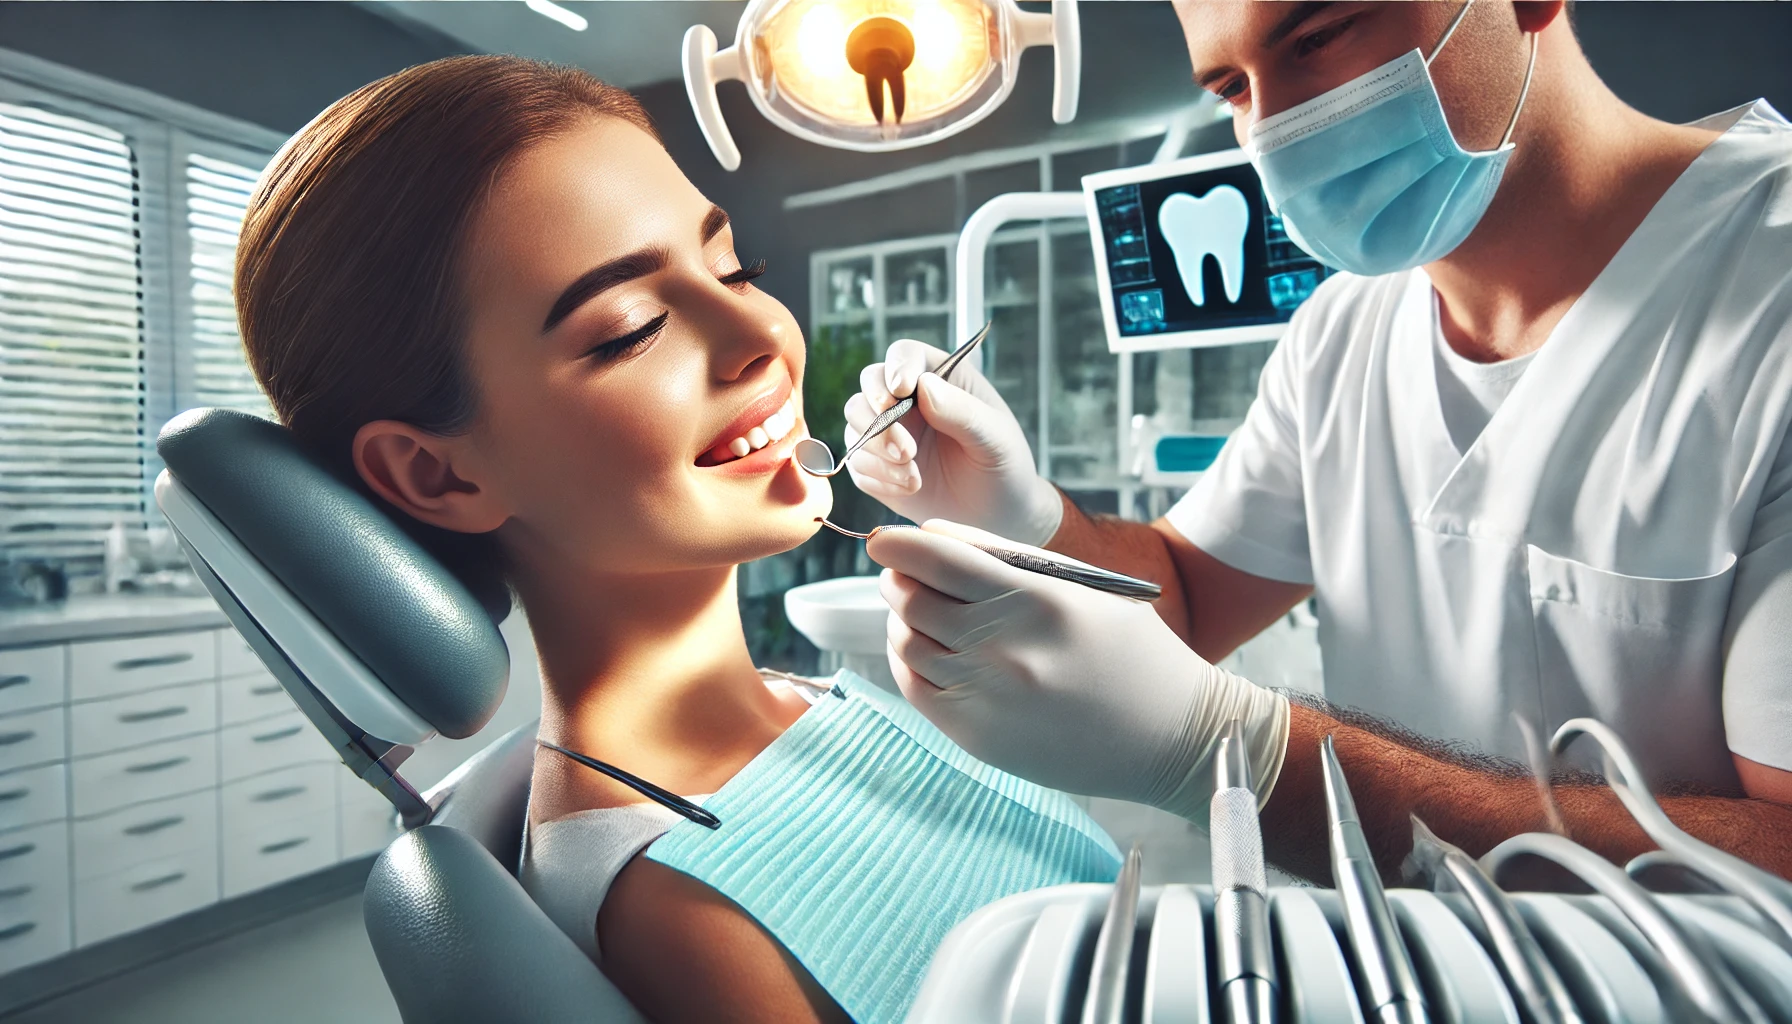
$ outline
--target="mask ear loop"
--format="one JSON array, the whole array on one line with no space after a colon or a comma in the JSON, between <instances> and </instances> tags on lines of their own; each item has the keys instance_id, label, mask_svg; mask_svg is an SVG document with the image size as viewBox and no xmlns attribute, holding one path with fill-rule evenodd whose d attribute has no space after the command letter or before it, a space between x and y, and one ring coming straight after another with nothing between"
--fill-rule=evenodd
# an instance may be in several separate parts
<instances>
[{"instance_id":1,"label":"mask ear loop","mask_svg":"<svg viewBox=\"0 0 1792 1024\"><path fill-rule=\"evenodd\" d=\"M1425 64L1429 66L1452 36L1472 6L1474 0L1466 0L1447 27L1444 33L1432 50L1425 58Z\"/></svg>"},{"instance_id":2,"label":"mask ear loop","mask_svg":"<svg viewBox=\"0 0 1792 1024\"><path fill-rule=\"evenodd\" d=\"M1538 47L1538 37L1536 32L1530 34L1530 53L1525 76L1521 88L1521 92L1507 128L1497 148L1503 148L1509 144L1529 91L1532 81Z\"/></svg>"}]
</instances>

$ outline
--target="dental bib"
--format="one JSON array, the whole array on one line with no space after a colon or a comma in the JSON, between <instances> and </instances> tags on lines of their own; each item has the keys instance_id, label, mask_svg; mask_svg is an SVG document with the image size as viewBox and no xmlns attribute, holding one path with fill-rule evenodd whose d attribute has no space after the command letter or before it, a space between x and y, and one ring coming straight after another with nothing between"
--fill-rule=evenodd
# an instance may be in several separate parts
<instances>
[{"instance_id":1,"label":"dental bib","mask_svg":"<svg viewBox=\"0 0 1792 1024\"><path fill-rule=\"evenodd\" d=\"M842 670L825 695L702 806L722 821L718 829L683 820L647 849L644 856L707 883L750 913L791 952L858 1024L897 1024L915 998L927 966L948 931L972 912L1007 895L1063 883L1112 881L1121 859L1111 839L1067 795L1036 786L981 763L960 749L902 699Z\"/></svg>"}]
</instances>

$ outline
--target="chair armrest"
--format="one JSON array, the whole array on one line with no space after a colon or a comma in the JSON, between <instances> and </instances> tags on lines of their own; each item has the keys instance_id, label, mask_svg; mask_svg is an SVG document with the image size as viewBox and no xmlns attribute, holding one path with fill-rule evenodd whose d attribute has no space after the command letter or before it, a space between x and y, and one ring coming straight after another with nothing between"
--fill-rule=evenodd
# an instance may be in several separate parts
<instances>
[{"instance_id":1,"label":"chair armrest","mask_svg":"<svg viewBox=\"0 0 1792 1024\"><path fill-rule=\"evenodd\" d=\"M406 1022L487 1022L499 1020L539 1020L567 1024L644 1024L644 1019L475 838L452 828L427 824L400 837L377 859L364 893L364 918L370 940L388 984Z\"/></svg>"}]
</instances>

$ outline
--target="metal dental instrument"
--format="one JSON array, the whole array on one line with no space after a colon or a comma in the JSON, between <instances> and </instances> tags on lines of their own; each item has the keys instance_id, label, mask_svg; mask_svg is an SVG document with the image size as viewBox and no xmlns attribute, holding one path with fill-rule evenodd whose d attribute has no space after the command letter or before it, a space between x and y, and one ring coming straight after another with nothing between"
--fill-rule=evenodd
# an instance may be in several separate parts
<instances>
[{"instance_id":1,"label":"metal dental instrument","mask_svg":"<svg viewBox=\"0 0 1792 1024\"><path fill-rule=\"evenodd\" d=\"M887 430L915 407L917 396L912 392L878 415L839 461L835 463L830 447L824 442L812 437L799 440L792 450L792 458L799 468L812 475L825 478L834 476L844 469L851 457L867 443ZM966 358L989 333L993 322L987 322L981 329L931 372L944 379Z\"/></svg>"},{"instance_id":2,"label":"metal dental instrument","mask_svg":"<svg viewBox=\"0 0 1792 1024\"><path fill-rule=\"evenodd\" d=\"M1155 583L1068 559L974 542L967 543L1016 568L1075 583L1097 590L1139 600L1153 601L1161 596L1162 588ZM909 524L880 526L867 533L861 533L844 528L820 516L815 521L840 534L865 541L885 530L919 529Z\"/></svg>"},{"instance_id":3,"label":"metal dental instrument","mask_svg":"<svg viewBox=\"0 0 1792 1024\"><path fill-rule=\"evenodd\" d=\"M1277 1019L1277 973L1271 941L1266 879L1257 800L1241 722L1235 719L1221 736L1215 758L1216 790L1210 805L1211 877L1215 896L1214 927L1218 969L1216 980L1220 1005L1231 1024L1267 1024Z\"/></svg>"},{"instance_id":4,"label":"metal dental instrument","mask_svg":"<svg viewBox=\"0 0 1792 1024\"><path fill-rule=\"evenodd\" d=\"M1088 993L1080 1024L1122 1024L1128 971L1135 932L1142 866L1142 853L1136 842L1131 848L1114 883L1111 897L1096 941Z\"/></svg>"},{"instance_id":5,"label":"metal dental instrument","mask_svg":"<svg viewBox=\"0 0 1792 1024\"><path fill-rule=\"evenodd\" d=\"M1439 838L1415 814L1411 816L1414 840L1408 864L1419 877L1441 892L1447 879L1463 894L1484 928L1489 945L1527 1024L1583 1024L1584 1019L1563 981L1509 898L1476 862L1460 849Z\"/></svg>"},{"instance_id":6,"label":"metal dental instrument","mask_svg":"<svg viewBox=\"0 0 1792 1024\"><path fill-rule=\"evenodd\" d=\"M1330 735L1326 735L1321 744L1334 881L1364 990L1366 1016L1379 1024L1429 1024L1421 987L1388 903Z\"/></svg>"},{"instance_id":7,"label":"metal dental instrument","mask_svg":"<svg viewBox=\"0 0 1792 1024\"><path fill-rule=\"evenodd\" d=\"M1636 928L1656 954L1676 997L1702 1019L1719 1024L1738 1022L1764 1024L1766 1019L1758 1004L1730 978L1728 970L1699 937L1687 934L1650 895L1613 864L1573 841L1545 833L1526 833L1506 839L1482 858L1481 864L1496 881L1508 864L1527 855L1541 857L1564 867L1607 899Z\"/></svg>"},{"instance_id":8,"label":"metal dental instrument","mask_svg":"<svg viewBox=\"0 0 1792 1024\"><path fill-rule=\"evenodd\" d=\"M1620 738L1605 724L1590 718L1576 718L1563 723L1550 742L1551 753L1559 754L1576 738L1584 734L1601 746L1607 783L1644 832L1675 859L1743 899L1769 923L1778 943L1792 952L1792 884L1689 835L1667 817L1648 789L1645 777Z\"/></svg>"}]
</instances>

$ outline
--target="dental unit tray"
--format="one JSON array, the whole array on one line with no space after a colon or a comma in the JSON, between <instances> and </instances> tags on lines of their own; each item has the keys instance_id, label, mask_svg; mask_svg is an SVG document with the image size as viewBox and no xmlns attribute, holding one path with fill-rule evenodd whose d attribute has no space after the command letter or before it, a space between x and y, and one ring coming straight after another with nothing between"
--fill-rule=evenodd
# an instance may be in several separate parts
<instances>
[{"instance_id":1,"label":"dental unit tray","mask_svg":"<svg viewBox=\"0 0 1792 1024\"><path fill-rule=\"evenodd\" d=\"M907 1024L1071 1024L1085 1020L1095 948L1113 886L1086 883L1020 893L984 908L953 929L937 952ZM1700 1019L1677 1010L1644 944L1603 897L1520 893L1513 898L1588 1024L1675 1024ZM1143 887L1136 904L1136 926L1121 1020L1130 1024L1224 1024L1211 982L1214 962L1213 892L1206 884ZM1439 1024L1520 1024L1524 1022L1475 913L1461 895L1396 888L1387 892L1405 945L1417 971L1431 1020ZM1271 890L1272 942L1282 977L1278 1020L1287 1024L1374 1024L1361 1008L1355 967L1337 894L1324 888L1280 887ZM1654 898L1673 921L1713 948L1736 982L1753 996L1769 1022L1792 1021L1792 957L1774 943L1742 901L1725 896L1659 895Z\"/></svg>"}]
</instances>

